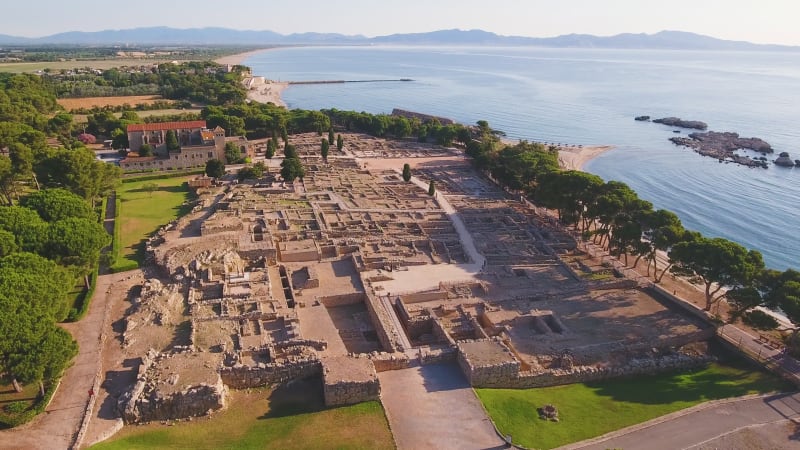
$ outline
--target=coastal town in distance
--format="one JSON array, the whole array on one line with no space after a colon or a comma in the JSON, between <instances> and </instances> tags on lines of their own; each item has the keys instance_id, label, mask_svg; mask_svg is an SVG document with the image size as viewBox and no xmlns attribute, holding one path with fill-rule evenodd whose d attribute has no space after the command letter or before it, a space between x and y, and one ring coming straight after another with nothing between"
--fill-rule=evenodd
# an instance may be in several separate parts
<instances>
[{"instance_id":1,"label":"coastal town in distance","mask_svg":"<svg viewBox=\"0 0 800 450\"><path fill-rule=\"evenodd\" d=\"M793 40L766 46L684 32L543 38L478 31L352 35L133 27L121 30L65 33L36 38L0 35L0 433L0 449L115 448L318 448L480 449L497 448L751 449L799 447L800 387L800 260L690 226L696 218L633 189L635 184L600 177L591 168L649 138L655 160L661 151L709 173L732 173L749 183L783 183L794 193L800 153L786 146L780 125L758 128L671 103L668 110L643 101L618 119L639 141L591 141L582 135L520 134L513 120L492 110L474 118L454 104L399 102L386 109L350 108L349 98L399 98L461 86L429 62L438 58L458 72L484 58L540 58L566 51L580 62L590 52L653 52L690 58L731 53L755 60L798 51ZM334 65L360 67L367 55L375 61L376 69L360 76ZM324 66L317 72L301 72L312 60ZM666 180L678 194L684 189L679 180ZM403 71L413 60L426 70Z\"/></svg>"}]
</instances>

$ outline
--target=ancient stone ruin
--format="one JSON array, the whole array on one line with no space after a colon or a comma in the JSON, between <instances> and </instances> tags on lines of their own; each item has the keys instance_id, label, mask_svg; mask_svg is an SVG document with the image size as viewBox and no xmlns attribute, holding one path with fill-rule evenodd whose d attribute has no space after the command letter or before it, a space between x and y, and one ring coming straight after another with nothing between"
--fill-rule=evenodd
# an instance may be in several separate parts
<instances>
[{"instance_id":1,"label":"ancient stone ruin","mask_svg":"<svg viewBox=\"0 0 800 450\"><path fill-rule=\"evenodd\" d=\"M138 362L138 380L118 403L126 423L200 416L226 407L228 389L243 389L320 376L327 405L344 405L380 398L379 372L442 362L457 362L472 386L516 388L553 385L696 366L709 361L702 343L711 337L714 329L696 319L682 315L638 287L634 281L600 277L606 270L581 251L572 236L531 205L509 195L467 165L458 151L433 146L346 134L347 150L324 162L318 155L318 135L292 136L308 174L294 184L275 179L275 169L257 182L200 187L194 212L163 228L146 246L152 272L130 304L122 340L125 353ZM426 162L413 170L417 180L406 184L398 173L404 161L425 158ZM435 179L438 196L427 196L426 185Z\"/></svg>"}]
</instances>

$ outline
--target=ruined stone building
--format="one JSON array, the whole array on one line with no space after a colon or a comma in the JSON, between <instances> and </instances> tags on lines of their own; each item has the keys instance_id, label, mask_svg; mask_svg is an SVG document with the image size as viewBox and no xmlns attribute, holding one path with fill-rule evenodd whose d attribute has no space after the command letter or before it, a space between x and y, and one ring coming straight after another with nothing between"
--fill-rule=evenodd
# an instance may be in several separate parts
<instances>
[{"instance_id":1,"label":"ruined stone building","mask_svg":"<svg viewBox=\"0 0 800 450\"><path fill-rule=\"evenodd\" d=\"M677 311L633 280L617 278L610 268L585 254L572 236L528 204L510 196L444 149L415 143L396 143L353 134L346 135L349 151L323 162L318 156L318 135L292 136L308 172L302 181L282 183L269 173L259 180L236 185L200 187L194 212L161 230L148 244L149 261L157 270L133 300L122 341L130 357L141 356L137 382L118 404L127 423L206 414L225 406L227 389L242 389L310 377L321 377L326 405L337 405L380 399L379 372L447 361L459 365L472 386L521 388L569 383L697 366L709 360L703 343L714 334L713 326ZM416 183L405 183L397 170L364 168L367 155L406 157L441 157L449 164L425 164L415 169ZM440 196L428 197L425 187L434 179Z\"/></svg>"}]
</instances>

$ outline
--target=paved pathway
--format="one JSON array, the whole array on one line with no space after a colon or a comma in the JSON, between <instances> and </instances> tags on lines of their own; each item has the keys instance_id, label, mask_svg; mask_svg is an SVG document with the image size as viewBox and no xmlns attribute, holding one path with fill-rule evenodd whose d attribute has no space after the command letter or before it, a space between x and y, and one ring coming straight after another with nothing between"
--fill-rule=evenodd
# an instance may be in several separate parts
<instances>
[{"instance_id":1,"label":"paved pathway","mask_svg":"<svg viewBox=\"0 0 800 450\"><path fill-rule=\"evenodd\" d=\"M497 435L492 424L486 415L479 401L456 364L452 363L422 366L401 370L387 371L379 373L382 393L381 398L397 445L399 450L450 449L466 450L473 449L503 448L504 443Z\"/></svg>"},{"instance_id":2,"label":"paved pathway","mask_svg":"<svg viewBox=\"0 0 800 450\"><path fill-rule=\"evenodd\" d=\"M781 394L716 403L692 409L689 413L681 412L613 433L614 437L574 444L563 448L599 450L613 448L659 450L685 449L699 446L713 440L749 427L800 419L800 393ZM781 448L800 448L797 436L787 435L784 440L786 445Z\"/></svg>"}]
</instances>

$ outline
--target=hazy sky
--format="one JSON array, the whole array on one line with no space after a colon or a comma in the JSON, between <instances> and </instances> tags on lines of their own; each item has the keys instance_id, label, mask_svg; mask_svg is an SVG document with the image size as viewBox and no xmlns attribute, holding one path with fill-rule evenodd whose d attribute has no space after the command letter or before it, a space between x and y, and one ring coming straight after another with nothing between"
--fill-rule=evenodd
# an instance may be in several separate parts
<instances>
[{"instance_id":1,"label":"hazy sky","mask_svg":"<svg viewBox=\"0 0 800 450\"><path fill-rule=\"evenodd\" d=\"M178 28L216 26L239 29L276 31L282 33L305 32L331 32L372 36L396 33L421 32L452 28L470 29L477 28L505 35L544 37L572 33L610 35L624 32L651 33L667 29L695 32L721 38L766 43L800 45L800 0L790 0L474 0L263 0L257 1L179 0L92 1L88 0L37 0L13 2L13 7L5 4L0 19L0 33L21 36L38 37L65 31L91 31L165 25Z\"/></svg>"}]
</instances>

